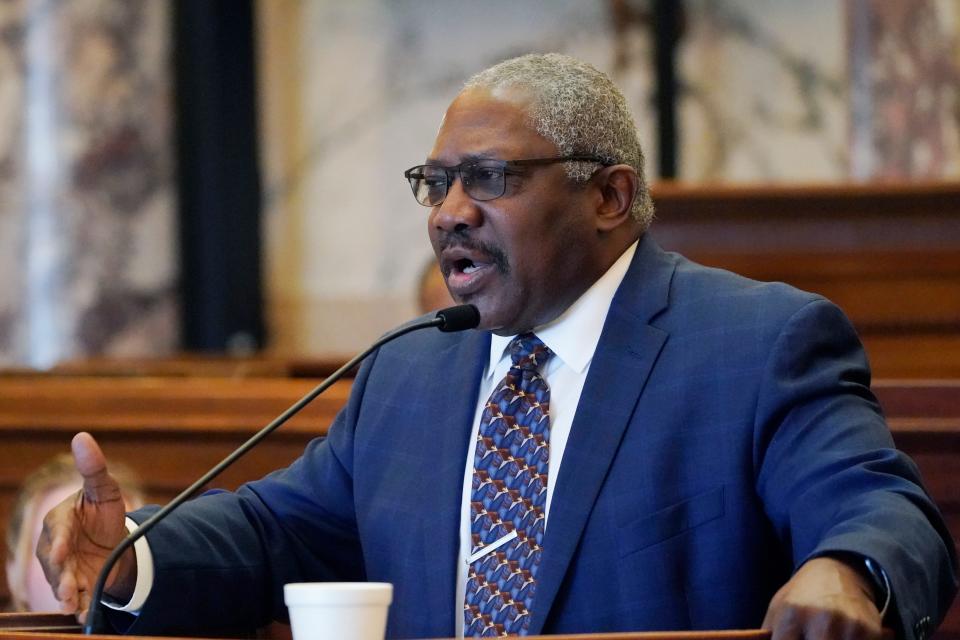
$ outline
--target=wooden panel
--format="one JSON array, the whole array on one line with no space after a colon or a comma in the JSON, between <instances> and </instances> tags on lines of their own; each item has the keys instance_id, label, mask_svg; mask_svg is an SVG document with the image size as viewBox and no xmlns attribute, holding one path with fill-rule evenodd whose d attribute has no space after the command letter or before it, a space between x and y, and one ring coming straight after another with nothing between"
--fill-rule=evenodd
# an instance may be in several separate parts
<instances>
[{"instance_id":1,"label":"wooden panel","mask_svg":"<svg viewBox=\"0 0 960 640\"><path fill-rule=\"evenodd\" d=\"M960 183L930 184L879 185L730 187L659 184L653 189L658 215L651 232L666 249L676 250L701 263L727 269L758 280L783 281L832 299L848 314L864 340L877 376L955 377L960 369L960 192Z\"/></svg>"},{"instance_id":2,"label":"wooden panel","mask_svg":"<svg viewBox=\"0 0 960 640\"><path fill-rule=\"evenodd\" d=\"M936 331L960 334L960 253L903 252L869 252L834 254L785 253L776 255L703 253L696 256L699 261L759 280L787 282L799 288L820 294L840 305L862 334L891 331L907 332Z\"/></svg>"},{"instance_id":3,"label":"wooden panel","mask_svg":"<svg viewBox=\"0 0 960 640\"><path fill-rule=\"evenodd\" d=\"M960 334L900 334L891 333L865 335L861 336L869 358L875 379L898 377L911 378L932 378L940 376L960 378Z\"/></svg>"},{"instance_id":4,"label":"wooden panel","mask_svg":"<svg viewBox=\"0 0 960 640\"><path fill-rule=\"evenodd\" d=\"M633 632L590 634L567 634L544 636L529 636L530 640L769 640L771 632L762 630L725 630L719 631L702 630L691 632ZM48 627L50 622L58 623L62 621L62 616L32 616L26 617L22 614L0 614L0 639L7 640L75 640L75 636L66 633L49 633L35 630L36 626ZM91 640L115 640L116 636L90 635ZM143 640L164 640L158 637L145 636ZM5 629L27 629L21 632L9 631ZM890 634L885 634L884 640L888 640Z\"/></svg>"},{"instance_id":5,"label":"wooden panel","mask_svg":"<svg viewBox=\"0 0 960 640\"><path fill-rule=\"evenodd\" d=\"M911 456L920 469L926 488L941 510L956 543L960 543L960 379L945 380L879 380L872 385L888 419L897 447ZM960 604L954 602L943 624L933 637L943 640L960 640Z\"/></svg>"},{"instance_id":6,"label":"wooden panel","mask_svg":"<svg viewBox=\"0 0 960 640\"><path fill-rule=\"evenodd\" d=\"M83 630L72 615L45 613L0 613L0 629L4 632L27 631L56 634L74 634L79 633Z\"/></svg>"},{"instance_id":7,"label":"wooden panel","mask_svg":"<svg viewBox=\"0 0 960 640\"><path fill-rule=\"evenodd\" d=\"M273 378L113 378L33 375L21 376L0 376L0 522L7 521L12 500L24 476L54 455L68 451L71 438L79 430L88 430L96 436L109 459L125 463L144 480L148 501L165 503L316 385L317 380ZM349 393L349 381L331 388L222 475L214 485L230 489L288 464L297 457L309 440L324 433ZM4 568L0 566L0 603L9 600Z\"/></svg>"},{"instance_id":8,"label":"wooden panel","mask_svg":"<svg viewBox=\"0 0 960 640\"><path fill-rule=\"evenodd\" d=\"M953 432L960 429L960 379L926 380L910 380L881 379L874 381L872 388L888 418L897 422L902 430L924 430L927 419L946 419L944 430Z\"/></svg>"},{"instance_id":9,"label":"wooden panel","mask_svg":"<svg viewBox=\"0 0 960 640\"><path fill-rule=\"evenodd\" d=\"M264 425L288 406L314 388L317 381L304 379L264 378L114 378L38 376L0 377L0 425L40 428L68 432L81 428L95 428L102 431L136 429L138 433L155 429L221 433L248 433L253 428ZM332 387L285 427L285 431L310 431L323 427L345 401L349 391L350 382L342 382Z\"/></svg>"},{"instance_id":10,"label":"wooden panel","mask_svg":"<svg viewBox=\"0 0 960 640\"><path fill-rule=\"evenodd\" d=\"M76 429L87 429L96 434L109 459L126 462L144 479L150 501L166 502L313 386L316 380L272 378L209 379L201 378L111 378L36 375L21 377L0 375L0 519L5 522L15 493L23 477L54 454L66 451ZM960 538L960 380L879 380L873 385L888 417L897 444L917 461L929 490L942 509L955 538ZM278 430L214 484L229 489L291 462L311 438L323 434L349 393L349 382L341 382L314 403L303 414ZM939 638L960 638L960 610L955 605ZM8 600L5 577L0 588L0 601Z\"/></svg>"},{"instance_id":11,"label":"wooden panel","mask_svg":"<svg viewBox=\"0 0 960 640\"><path fill-rule=\"evenodd\" d=\"M824 220L844 220L847 228L856 228L860 221L870 225L877 220L905 219L913 225L894 228L869 229L868 238L845 235L832 238L817 238L813 236L798 238L780 238L786 244L808 241L818 246L853 242L858 246L882 243L897 245L922 234L925 242L955 245L956 238L933 238L922 233L939 224L957 214L960 203L960 182L916 182L890 183L775 185L751 185L685 184L681 182L657 182L651 188L659 223L694 225L701 229L706 225L746 222L775 230L784 220L791 221L799 229L805 229ZM748 238L727 238L721 242L747 247L751 246ZM710 246L707 233L700 233L704 246ZM913 232L916 227L921 227L921 234Z\"/></svg>"}]
</instances>

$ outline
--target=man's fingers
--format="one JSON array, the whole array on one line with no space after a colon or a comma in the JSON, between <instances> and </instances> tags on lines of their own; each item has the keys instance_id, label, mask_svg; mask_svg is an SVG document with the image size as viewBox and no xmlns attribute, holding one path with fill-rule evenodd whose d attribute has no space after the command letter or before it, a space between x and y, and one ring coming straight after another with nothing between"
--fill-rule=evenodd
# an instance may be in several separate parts
<instances>
[{"instance_id":1,"label":"man's fingers","mask_svg":"<svg viewBox=\"0 0 960 640\"><path fill-rule=\"evenodd\" d=\"M56 507L44 517L42 530L37 543L36 554L48 582L55 587L59 584L64 567L70 552L72 535L72 508L67 500Z\"/></svg>"},{"instance_id":2,"label":"man's fingers","mask_svg":"<svg viewBox=\"0 0 960 640\"><path fill-rule=\"evenodd\" d=\"M84 609L79 609L75 611L77 620L79 624L84 625L86 624L86 620L88 613L88 608L82 608Z\"/></svg>"},{"instance_id":3,"label":"man's fingers","mask_svg":"<svg viewBox=\"0 0 960 640\"><path fill-rule=\"evenodd\" d=\"M802 621L797 619L797 612L790 608L772 604L765 617L762 624L762 628L771 631L771 640L798 640L803 637L803 626Z\"/></svg>"},{"instance_id":4,"label":"man's fingers","mask_svg":"<svg viewBox=\"0 0 960 640\"><path fill-rule=\"evenodd\" d=\"M881 628L879 624L873 624L871 620L851 617L837 612L803 609L794 611L785 611L774 620L768 618L764 620L763 628L771 630L771 640L872 640L881 637Z\"/></svg>"},{"instance_id":5,"label":"man's fingers","mask_svg":"<svg viewBox=\"0 0 960 640\"><path fill-rule=\"evenodd\" d=\"M99 503L120 499L119 487L115 480L108 474L105 456L97 443L89 433L82 432L73 437L71 446L77 470L83 479L83 488L84 498L90 502Z\"/></svg>"},{"instance_id":6,"label":"man's fingers","mask_svg":"<svg viewBox=\"0 0 960 640\"><path fill-rule=\"evenodd\" d=\"M91 592L92 586L85 580L83 575L78 575L76 593L77 603L75 611L78 613L78 619L82 616L85 622L87 612L90 608L91 598Z\"/></svg>"},{"instance_id":7,"label":"man's fingers","mask_svg":"<svg viewBox=\"0 0 960 640\"><path fill-rule=\"evenodd\" d=\"M72 528L68 522L52 522L48 525L45 520L45 532L38 542L38 555L48 558L50 565L61 565L67 558L70 548L70 542L72 535Z\"/></svg>"},{"instance_id":8,"label":"man's fingers","mask_svg":"<svg viewBox=\"0 0 960 640\"><path fill-rule=\"evenodd\" d=\"M772 604L768 607L765 616L760 627L765 630L772 630L774 623L775 625L774 605Z\"/></svg>"},{"instance_id":9,"label":"man's fingers","mask_svg":"<svg viewBox=\"0 0 960 640\"><path fill-rule=\"evenodd\" d=\"M73 613L78 612L77 585L74 573L68 570L61 573L61 579L54 592L56 597L61 602L61 610L68 613Z\"/></svg>"}]
</instances>

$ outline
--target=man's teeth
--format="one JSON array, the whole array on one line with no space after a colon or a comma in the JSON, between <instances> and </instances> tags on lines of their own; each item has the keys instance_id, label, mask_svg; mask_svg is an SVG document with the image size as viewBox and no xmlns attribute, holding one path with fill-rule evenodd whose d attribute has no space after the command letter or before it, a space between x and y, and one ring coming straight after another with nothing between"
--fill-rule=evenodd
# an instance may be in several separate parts
<instances>
[{"instance_id":1,"label":"man's teeth","mask_svg":"<svg viewBox=\"0 0 960 640\"><path fill-rule=\"evenodd\" d=\"M471 264L471 265L464 267L462 271L465 274L470 274L474 272L480 268L479 266Z\"/></svg>"}]
</instances>

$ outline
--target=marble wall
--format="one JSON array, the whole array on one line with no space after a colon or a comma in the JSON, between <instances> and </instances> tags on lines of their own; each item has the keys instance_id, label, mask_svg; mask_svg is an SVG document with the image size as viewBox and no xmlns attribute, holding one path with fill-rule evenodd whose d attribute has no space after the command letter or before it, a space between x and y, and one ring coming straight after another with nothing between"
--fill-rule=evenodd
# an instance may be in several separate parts
<instances>
[{"instance_id":1,"label":"marble wall","mask_svg":"<svg viewBox=\"0 0 960 640\"><path fill-rule=\"evenodd\" d=\"M400 173L422 159L430 147L443 110L470 74L506 57L532 51L560 51L584 58L612 75L623 88L634 111L649 160L656 157L650 3L644 0L493 0L480 3L439 0L260 1L261 77L265 156L268 311L275 348L282 353L345 354L413 313L417 275L431 254L425 232L426 211L414 202ZM960 175L957 122L960 31L958 0L805 0L686 0L682 40L678 52L680 178L692 182L802 183L894 178L955 179Z\"/></svg>"},{"instance_id":2,"label":"marble wall","mask_svg":"<svg viewBox=\"0 0 960 640\"><path fill-rule=\"evenodd\" d=\"M693 181L751 182L829 182L872 179L940 179L960 177L960 3L955 0L912 0L903 3L884 0L820 0L797 2L790 0L687 0L688 18L681 51L681 178Z\"/></svg>"},{"instance_id":3,"label":"marble wall","mask_svg":"<svg viewBox=\"0 0 960 640\"><path fill-rule=\"evenodd\" d=\"M425 231L427 210L414 203L401 171L421 161L431 144L443 110L469 75L504 58L530 51L562 51L585 59L610 73L623 88L635 114L648 158L656 158L650 0L259 0L257 6L263 161L266 295L272 348L277 354L333 356L350 352L415 313L415 286L431 254ZM169 3L165 0L8 0L0 3L0 363L41 366L86 355L167 354L177 346L177 255L173 172ZM693 182L829 182L886 179L956 179L960 173L960 77L960 0L686 0L683 35L678 53L680 178Z\"/></svg>"},{"instance_id":4,"label":"marble wall","mask_svg":"<svg viewBox=\"0 0 960 640\"><path fill-rule=\"evenodd\" d=\"M846 22L850 126L849 131L849 174L851 178L903 179L908 178L928 179L955 178L960 174L960 3L955 0L912 0L908 2L891 2L884 0L846 0Z\"/></svg>"},{"instance_id":5,"label":"marble wall","mask_svg":"<svg viewBox=\"0 0 960 640\"><path fill-rule=\"evenodd\" d=\"M837 0L812 0L806 3L789 0L688 0L686 28L679 51L680 104L679 178L689 181L730 182L830 181L844 179L846 159L846 70L843 4Z\"/></svg>"},{"instance_id":6,"label":"marble wall","mask_svg":"<svg viewBox=\"0 0 960 640\"><path fill-rule=\"evenodd\" d=\"M0 4L0 364L46 367L64 360L92 355L143 355L171 353L178 341L176 238L172 149L171 72L169 65L169 5L164 0L8 0Z\"/></svg>"}]
</instances>

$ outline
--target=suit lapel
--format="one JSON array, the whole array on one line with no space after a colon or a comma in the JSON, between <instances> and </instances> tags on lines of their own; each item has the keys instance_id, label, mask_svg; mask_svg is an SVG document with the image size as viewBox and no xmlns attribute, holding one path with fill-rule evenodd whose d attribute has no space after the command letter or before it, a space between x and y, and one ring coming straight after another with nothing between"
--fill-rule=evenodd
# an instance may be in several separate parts
<instances>
[{"instance_id":1,"label":"suit lapel","mask_svg":"<svg viewBox=\"0 0 960 640\"><path fill-rule=\"evenodd\" d=\"M475 414L480 377L489 358L490 333L474 331L464 341L436 356L428 356L423 360L434 365L424 376L424 397L433 398L425 419L438 422L436 445L426 454L434 472L423 475L418 501L430 505L431 521L422 523L423 544L430 562L424 569L424 611L450 611L455 599L456 564L459 551L459 531L462 502L462 482L470 432ZM435 634L445 637L453 636L455 619L451 616L445 625L441 621ZM443 390L465 390L465 393L447 393ZM458 608L454 615L462 615Z\"/></svg>"},{"instance_id":2,"label":"suit lapel","mask_svg":"<svg viewBox=\"0 0 960 640\"><path fill-rule=\"evenodd\" d=\"M537 580L537 593L534 601L529 635L540 634L588 519L647 378L667 337L666 332L647 323L666 306L674 265L673 260L644 235L624 280L613 299L581 396L564 454L552 501Z\"/></svg>"}]
</instances>

